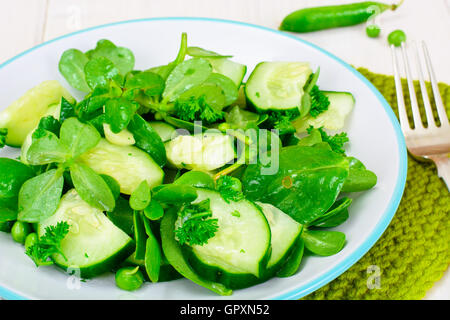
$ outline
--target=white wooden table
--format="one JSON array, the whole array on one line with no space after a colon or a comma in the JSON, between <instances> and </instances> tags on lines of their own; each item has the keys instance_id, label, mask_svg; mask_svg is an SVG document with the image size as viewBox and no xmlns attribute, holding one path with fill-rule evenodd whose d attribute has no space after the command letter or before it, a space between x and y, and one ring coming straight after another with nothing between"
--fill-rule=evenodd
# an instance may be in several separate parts
<instances>
[{"instance_id":1,"label":"white wooden table","mask_svg":"<svg viewBox=\"0 0 450 320\"><path fill-rule=\"evenodd\" d=\"M155 0L16 0L11 1L1 0L0 5L0 36L1 42L0 63L33 46L61 35L97 25L124 20L153 17L184 16L207 17L236 20L265 26L276 29L285 15L302 7L353 2L358 0L339 1L335 0ZM378 39L367 38L363 25L304 34L300 37L324 48L357 67L363 66L377 73L392 74L390 55L386 41L387 34L394 29L403 29L410 40L426 40L435 67L438 80L450 84L450 0L407 0L397 11L384 13L378 21L382 28L382 34ZM450 270L427 294L427 299L450 299Z\"/></svg>"}]
</instances>

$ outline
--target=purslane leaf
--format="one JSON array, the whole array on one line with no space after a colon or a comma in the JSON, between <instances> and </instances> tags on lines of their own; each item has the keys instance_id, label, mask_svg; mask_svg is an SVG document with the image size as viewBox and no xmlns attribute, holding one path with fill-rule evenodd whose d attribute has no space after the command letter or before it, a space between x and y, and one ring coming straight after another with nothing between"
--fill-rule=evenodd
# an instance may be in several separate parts
<instances>
[{"instance_id":1,"label":"purslane leaf","mask_svg":"<svg viewBox=\"0 0 450 320\"><path fill-rule=\"evenodd\" d=\"M132 193L130 196L130 206L132 209L140 211L145 209L150 203L151 199L151 191L147 181L143 180L139 185Z\"/></svg>"},{"instance_id":2,"label":"purslane leaf","mask_svg":"<svg viewBox=\"0 0 450 320\"><path fill-rule=\"evenodd\" d=\"M109 60L116 66L120 73L120 74L124 75L130 71L134 68L135 60L134 55L130 49L123 47L118 47L110 41L105 39L103 39L98 41L95 49L89 51L88 55L90 59L93 59L101 57L107 58Z\"/></svg>"},{"instance_id":3,"label":"purslane leaf","mask_svg":"<svg viewBox=\"0 0 450 320\"><path fill-rule=\"evenodd\" d=\"M199 47L192 46L187 48L187 54L192 57L205 58L230 58L233 56L229 55L222 55L215 52L204 49Z\"/></svg>"},{"instance_id":4,"label":"purslane leaf","mask_svg":"<svg viewBox=\"0 0 450 320\"><path fill-rule=\"evenodd\" d=\"M345 234L341 232L335 231L309 230L305 230L302 235L304 242L306 248L310 251L318 255L323 256L328 256L333 255L341 251L345 244Z\"/></svg>"},{"instance_id":5,"label":"purslane leaf","mask_svg":"<svg viewBox=\"0 0 450 320\"><path fill-rule=\"evenodd\" d=\"M161 138L156 131L152 128L150 124L146 121L139 115L135 114L128 125L128 130L132 133L135 140L135 145L149 154L158 165L164 166L167 160L166 151L164 144Z\"/></svg>"},{"instance_id":6,"label":"purslane leaf","mask_svg":"<svg viewBox=\"0 0 450 320\"><path fill-rule=\"evenodd\" d=\"M130 90L136 89L143 90L147 96L152 96L159 95L163 92L164 88L164 82L163 78L159 75L149 71L139 73L132 77L128 79L125 84L125 89Z\"/></svg>"},{"instance_id":7,"label":"purslane leaf","mask_svg":"<svg viewBox=\"0 0 450 320\"><path fill-rule=\"evenodd\" d=\"M123 98L115 98L107 101L105 105L105 121L110 125L112 133L118 133L127 127L133 117L135 113L138 108L137 104L133 102Z\"/></svg>"},{"instance_id":8,"label":"purslane leaf","mask_svg":"<svg viewBox=\"0 0 450 320\"><path fill-rule=\"evenodd\" d=\"M59 70L60 72L71 86L80 91L89 93L90 89L86 81L84 69L89 59L84 53L76 49L69 49L64 52L61 57L59 63Z\"/></svg>"},{"instance_id":9,"label":"purslane leaf","mask_svg":"<svg viewBox=\"0 0 450 320\"><path fill-rule=\"evenodd\" d=\"M70 167L70 171L73 184L80 197L90 205L101 210L109 212L113 210L115 206L115 197L103 178L93 170L86 165L75 162Z\"/></svg>"},{"instance_id":10,"label":"purslane leaf","mask_svg":"<svg viewBox=\"0 0 450 320\"><path fill-rule=\"evenodd\" d=\"M120 75L119 69L115 66L113 62L108 59L104 57L100 57L89 60L85 65L84 70L86 77L86 81L90 88L93 90L98 87L106 88L110 80L119 80L121 76Z\"/></svg>"},{"instance_id":11,"label":"purslane leaf","mask_svg":"<svg viewBox=\"0 0 450 320\"><path fill-rule=\"evenodd\" d=\"M212 68L210 64L207 60L200 58L195 58L184 61L175 67L168 77L166 81L165 89L163 93L163 101L170 102L175 100L184 92L204 82L209 77L212 72Z\"/></svg>"},{"instance_id":12,"label":"purslane leaf","mask_svg":"<svg viewBox=\"0 0 450 320\"><path fill-rule=\"evenodd\" d=\"M53 215L57 208L61 197L64 181L62 170L52 169L25 182L20 189L18 201L18 210L19 208L18 220L33 223L37 223L42 221Z\"/></svg>"},{"instance_id":13,"label":"purslane leaf","mask_svg":"<svg viewBox=\"0 0 450 320\"><path fill-rule=\"evenodd\" d=\"M212 73L204 83L205 84L213 84L219 86L222 90L225 97L225 105L228 106L230 105L237 100L238 96L238 89L234 81L227 77L221 74L217 73Z\"/></svg>"},{"instance_id":14,"label":"purslane leaf","mask_svg":"<svg viewBox=\"0 0 450 320\"><path fill-rule=\"evenodd\" d=\"M70 118L62 123L60 134L60 139L61 143L65 145L69 151L72 158L75 158L94 147L97 145L101 138L99 133L92 125L88 124L81 123L78 119L74 118Z\"/></svg>"},{"instance_id":15,"label":"purslane leaf","mask_svg":"<svg viewBox=\"0 0 450 320\"><path fill-rule=\"evenodd\" d=\"M62 163L70 158L70 154L68 149L60 140L55 134L51 132L46 130L41 130L38 138L34 138L32 143L29 148L26 155L27 162L32 165L41 165L53 163Z\"/></svg>"}]
</instances>

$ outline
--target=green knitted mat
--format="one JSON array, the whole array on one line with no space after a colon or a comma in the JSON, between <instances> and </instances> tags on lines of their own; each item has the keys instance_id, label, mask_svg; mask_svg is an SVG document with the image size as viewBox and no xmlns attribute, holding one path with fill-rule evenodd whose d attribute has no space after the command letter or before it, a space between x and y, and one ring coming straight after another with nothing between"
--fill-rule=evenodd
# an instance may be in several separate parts
<instances>
[{"instance_id":1,"label":"green knitted mat","mask_svg":"<svg viewBox=\"0 0 450 320\"><path fill-rule=\"evenodd\" d=\"M430 163L419 162L408 155L408 174L404 194L398 209L391 223L382 236L369 252L346 272L336 279L325 286L309 295L304 299L421 299L436 281L440 279L450 264L450 221L449 217L450 205L450 198L449 193L443 181L438 178L434 164ZM395 86L393 77L373 73L363 68L357 69L381 92L397 115L397 106ZM450 110L450 85L440 83L439 87L448 115ZM371 286L374 274L370 266L377 266L379 270L379 285ZM416 92L420 92L418 83L415 83ZM407 95L406 83L402 82L404 90ZM405 96L405 102L409 104L409 97ZM420 103L421 97L417 96Z\"/></svg>"}]
</instances>

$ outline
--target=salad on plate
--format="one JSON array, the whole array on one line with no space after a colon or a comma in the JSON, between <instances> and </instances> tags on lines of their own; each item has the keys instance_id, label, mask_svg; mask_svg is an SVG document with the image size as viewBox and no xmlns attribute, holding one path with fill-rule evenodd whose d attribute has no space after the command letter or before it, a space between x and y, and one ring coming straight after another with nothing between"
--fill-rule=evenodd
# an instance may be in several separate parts
<instances>
[{"instance_id":1,"label":"salad on plate","mask_svg":"<svg viewBox=\"0 0 450 320\"><path fill-rule=\"evenodd\" d=\"M136 71L133 51L104 39L97 42L96 47L85 52L69 48L61 56L57 67L74 93L85 95L79 102L56 80L44 81L28 91L0 113L0 145L21 148L18 159L0 158L0 230L11 234L13 240L24 245L24 252L39 269L52 265L85 280L114 271L116 285L123 290L137 290L146 282L154 283L186 278L220 295L230 295L232 290L250 287L276 277L288 277L298 273L304 252L320 256L331 256L341 251L346 242L345 234L332 229L347 221L352 200L351 193L365 191L375 186L378 178L356 158L346 153L345 145L350 139L342 129L355 104L354 96L349 92L328 91L318 86L319 68L313 70L308 62L286 61L266 61L258 63L244 83L247 67L225 55L187 44L187 35L183 32L179 50L174 60L164 65Z\"/></svg>"}]
</instances>

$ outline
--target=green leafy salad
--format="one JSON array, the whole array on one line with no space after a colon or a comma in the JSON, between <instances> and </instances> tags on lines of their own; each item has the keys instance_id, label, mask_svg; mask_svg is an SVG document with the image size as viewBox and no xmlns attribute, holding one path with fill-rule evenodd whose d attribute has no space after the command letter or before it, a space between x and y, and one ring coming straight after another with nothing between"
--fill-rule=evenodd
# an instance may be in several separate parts
<instances>
[{"instance_id":1,"label":"green leafy salad","mask_svg":"<svg viewBox=\"0 0 450 320\"><path fill-rule=\"evenodd\" d=\"M57 80L46 81L31 89L0 113L0 146L20 148L20 158L0 158L0 231L11 233L13 240L24 245L24 252L38 268L54 265L83 279L90 279L107 272L114 272L117 286L125 290L135 290L149 282L155 283L185 278L220 295L230 295L234 289L246 288L276 277L290 277L299 271L303 255L329 256L340 252L346 243L345 234L331 229L347 221L352 200L350 193L368 190L375 186L377 179L358 159L346 154L347 133L342 132L346 118L354 106L354 96L348 92L325 91L317 85L320 69L312 70L308 62L267 61L258 63L244 83L247 67L230 57L187 44L187 34L182 34L179 51L174 60L164 65L136 71L133 51L101 39L93 49L83 52L77 49L66 50L59 59L59 70L76 95L84 98L78 101Z\"/></svg>"}]
</instances>

